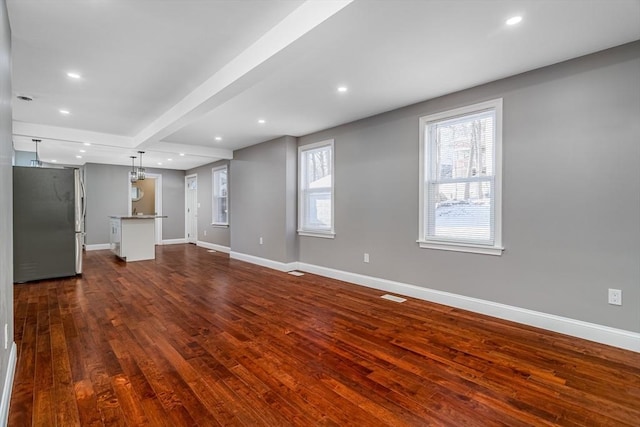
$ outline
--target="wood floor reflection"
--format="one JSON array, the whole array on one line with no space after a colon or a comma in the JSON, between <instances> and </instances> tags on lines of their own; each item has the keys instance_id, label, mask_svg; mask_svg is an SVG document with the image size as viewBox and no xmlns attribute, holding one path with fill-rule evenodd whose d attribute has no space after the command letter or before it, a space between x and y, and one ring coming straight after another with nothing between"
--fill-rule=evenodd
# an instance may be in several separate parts
<instances>
[{"instance_id":1,"label":"wood floor reflection","mask_svg":"<svg viewBox=\"0 0 640 427\"><path fill-rule=\"evenodd\" d=\"M254 426L286 426L345 425L370 426L475 425L479 426L584 425L640 425L640 355L638 354L410 298L402 304L380 298L382 292L308 274L298 277L231 259L226 255L189 245L158 246L156 260L131 263L118 262L107 250L86 253L84 277L15 285L15 339L19 351L9 418L9 426L195 426L239 425Z\"/></svg>"}]
</instances>

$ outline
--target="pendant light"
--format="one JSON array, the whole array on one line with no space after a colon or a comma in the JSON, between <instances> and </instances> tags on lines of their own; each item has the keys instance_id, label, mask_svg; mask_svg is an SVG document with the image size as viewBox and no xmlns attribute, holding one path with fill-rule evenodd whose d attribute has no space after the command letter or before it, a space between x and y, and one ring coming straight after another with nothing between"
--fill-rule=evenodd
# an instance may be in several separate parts
<instances>
[{"instance_id":1,"label":"pendant light","mask_svg":"<svg viewBox=\"0 0 640 427\"><path fill-rule=\"evenodd\" d=\"M138 151L138 152L140 155L140 166L138 167L137 174L137 179L140 180L145 180L146 176L145 169L142 165L142 155L146 152L142 151Z\"/></svg>"},{"instance_id":2,"label":"pendant light","mask_svg":"<svg viewBox=\"0 0 640 427\"><path fill-rule=\"evenodd\" d=\"M35 143L36 149L35 154L36 152L36 156L35 160L31 160L30 165L32 167L42 167L42 162L39 160L38 145L41 141L40 139L33 139L31 140Z\"/></svg>"},{"instance_id":3,"label":"pendant light","mask_svg":"<svg viewBox=\"0 0 640 427\"><path fill-rule=\"evenodd\" d=\"M135 156L130 156L132 163L132 168L130 172L129 173L130 182L133 183L135 183L138 179L137 170L136 172L134 162L137 157Z\"/></svg>"}]
</instances>

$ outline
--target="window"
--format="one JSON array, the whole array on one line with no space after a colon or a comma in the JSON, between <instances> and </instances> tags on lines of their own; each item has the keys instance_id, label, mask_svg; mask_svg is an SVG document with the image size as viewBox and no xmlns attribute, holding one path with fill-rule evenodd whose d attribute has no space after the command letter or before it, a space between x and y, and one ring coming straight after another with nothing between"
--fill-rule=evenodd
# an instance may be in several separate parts
<instances>
[{"instance_id":1,"label":"window","mask_svg":"<svg viewBox=\"0 0 640 427\"><path fill-rule=\"evenodd\" d=\"M226 165L212 169L212 225L228 225L228 168Z\"/></svg>"},{"instance_id":2,"label":"window","mask_svg":"<svg viewBox=\"0 0 640 427\"><path fill-rule=\"evenodd\" d=\"M334 183L333 166L333 139L317 143L299 147L299 187L298 208L299 219L298 234L303 235L332 238L334 237L333 211L333 187Z\"/></svg>"},{"instance_id":3,"label":"window","mask_svg":"<svg viewBox=\"0 0 640 427\"><path fill-rule=\"evenodd\" d=\"M502 99L482 103L420 118L421 151L420 158L420 218L418 243L424 248L452 250L498 255L502 253L501 232L501 151Z\"/></svg>"}]
</instances>

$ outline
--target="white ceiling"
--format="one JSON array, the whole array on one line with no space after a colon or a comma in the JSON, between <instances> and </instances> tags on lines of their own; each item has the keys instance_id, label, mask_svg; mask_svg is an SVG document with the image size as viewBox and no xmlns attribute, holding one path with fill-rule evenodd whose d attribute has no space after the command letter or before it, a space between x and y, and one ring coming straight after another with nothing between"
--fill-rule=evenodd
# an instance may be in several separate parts
<instances>
[{"instance_id":1,"label":"white ceiling","mask_svg":"<svg viewBox=\"0 0 640 427\"><path fill-rule=\"evenodd\" d=\"M640 39L640 0L411 0L137 0L8 0L13 46L13 95L31 95L35 100L28 102L13 99L14 145L18 150L34 151L33 137L42 139L40 158L67 164L99 163L130 164L129 156L144 149L145 166L178 169L187 169L232 156L233 150L284 135L299 136L434 97ZM520 24L508 27L504 21L515 14L524 17ZM65 75L71 70L83 76L76 81ZM339 85L349 87L345 94L336 92ZM71 111L67 116L58 113L61 108Z\"/></svg>"}]
</instances>

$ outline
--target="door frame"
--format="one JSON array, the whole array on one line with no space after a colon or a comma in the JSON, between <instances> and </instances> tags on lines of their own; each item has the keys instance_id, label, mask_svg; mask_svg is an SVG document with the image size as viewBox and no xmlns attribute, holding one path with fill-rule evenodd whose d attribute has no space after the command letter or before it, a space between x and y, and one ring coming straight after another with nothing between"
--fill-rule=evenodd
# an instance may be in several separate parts
<instances>
[{"instance_id":1,"label":"door frame","mask_svg":"<svg viewBox=\"0 0 640 427\"><path fill-rule=\"evenodd\" d=\"M198 199L198 174L197 173L193 174L187 175L186 174L184 183L185 193L185 231L184 236L187 243L192 243L197 244L198 238ZM190 239L189 236L188 224L189 222L189 218L188 193L188 180L191 178L195 178L196 183L195 196L195 209L195 235L192 242Z\"/></svg>"},{"instance_id":2,"label":"door frame","mask_svg":"<svg viewBox=\"0 0 640 427\"><path fill-rule=\"evenodd\" d=\"M162 174L148 173L147 171L146 177L155 179L155 211L157 216L162 216ZM162 218L155 218L155 244L158 245L162 244ZM127 171L127 196L128 216L132 216L131 186L133 183L129 180L129 176Z\"/></svg>"}]
</instances>

